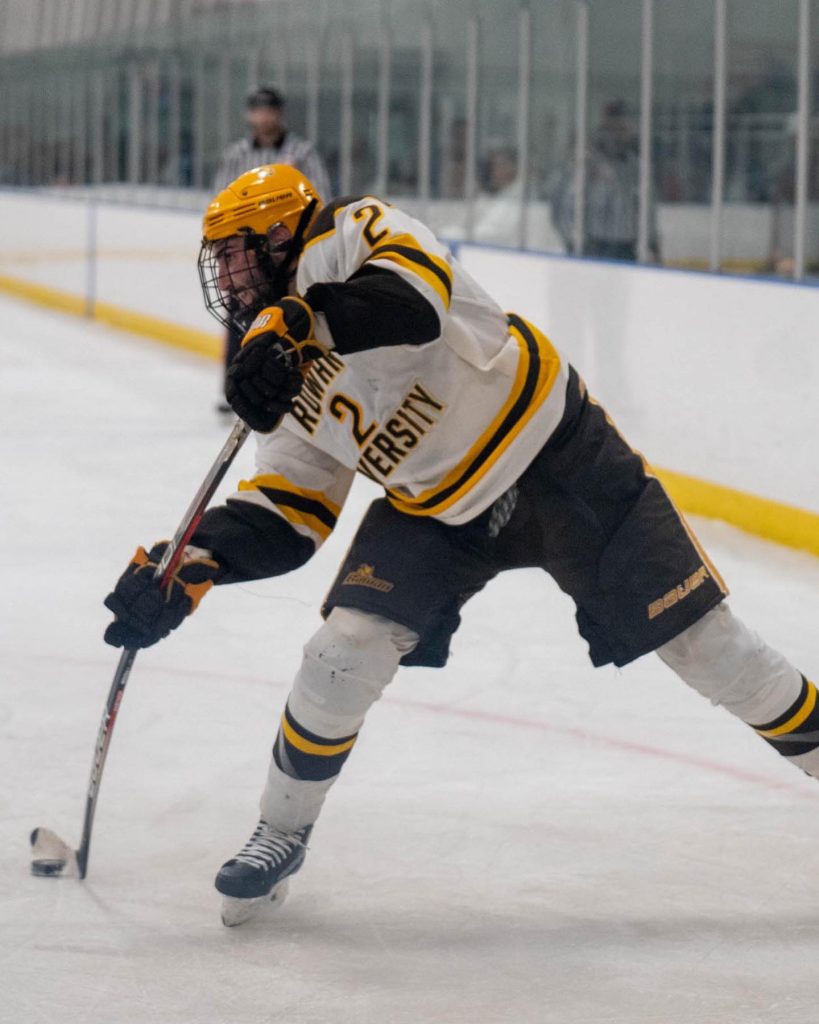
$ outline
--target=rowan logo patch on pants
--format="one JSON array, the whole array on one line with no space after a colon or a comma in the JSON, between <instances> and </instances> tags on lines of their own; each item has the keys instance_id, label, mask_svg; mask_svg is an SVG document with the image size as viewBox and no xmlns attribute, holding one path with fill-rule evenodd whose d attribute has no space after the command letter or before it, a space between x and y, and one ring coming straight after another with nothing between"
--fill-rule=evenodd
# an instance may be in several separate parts
<instances>
[{"instance_id":1,"label":"rowan logo patch on pants","mask_svg":"<svg viewBox=\"0 0 819 1024\"><path fill-rule=\"evenodd\" d=\"M374 571L374 566L362 563L358 569L347 574L344 579L342 585L364 586L386 593L392 591L394 587L393 583L375 576Z\"/></svg>"}]
</instances>

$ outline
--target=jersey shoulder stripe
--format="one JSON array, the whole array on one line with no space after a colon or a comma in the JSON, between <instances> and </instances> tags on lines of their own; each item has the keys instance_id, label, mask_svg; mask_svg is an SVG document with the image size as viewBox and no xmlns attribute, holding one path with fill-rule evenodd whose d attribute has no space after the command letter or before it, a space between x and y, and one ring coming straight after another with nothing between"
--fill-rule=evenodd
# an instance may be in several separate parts
<instances>
[{"instance_id":1,"label":"jersey shoulder stripe","mask_svg":"<svg viewBox=\"0 0 819 1024\"><path fill-rule=\"evenodd\" d=\"M322 207L305 236L305 248L334 233L336 229L335 224L335 218L341 211L349 205L365 198L364 196L341 196Z\"/></svg>"},{"instance_id":2,"label":"jersey shoulder stripe","mask_svg":"<svg viewBox=\"0 0 819 1024\"><path fill-rule=\"evenodd\" d=\"M439 258L422 249L414 237L405 233L392 235L383 243L374 248L368 257L367 262L380 259L385 259L393 261L418 275L436 290L444 302L445 308L449 308L452 292L452 272L445 260Z\"/></svg>"}]
</instances>

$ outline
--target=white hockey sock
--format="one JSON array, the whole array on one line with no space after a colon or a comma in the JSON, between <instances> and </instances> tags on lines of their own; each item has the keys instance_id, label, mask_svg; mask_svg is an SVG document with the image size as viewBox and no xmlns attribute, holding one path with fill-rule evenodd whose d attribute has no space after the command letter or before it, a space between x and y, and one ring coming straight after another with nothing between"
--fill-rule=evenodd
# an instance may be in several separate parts
<instances>
[{"instance_id":1,"label":"white hockey sock","mask_svg":"<svg viewBox=\"0 0 819 1024\"><path fill-rule=\"evenodd\" d=\"M819 711L816 688L808 681L781 655L733 615L725 601L656 652L662 660L686 682L716 705L721 705L753 728L781 754L810 774L819 776Z\"/></svg>"},{"instance_id":2,"label":"white hockey sock","mask_svg":"<svg viewBox=\"0 0 819 1024\"><path fill-rule=\"evenodd\" d=\"M346 608L335 608L324 624L305 647L303 661L286 705L260 805L262 818L275 827L293 831L316 821L327 793L340 771L353 746L368 709L379 697L395 673L402 656L413 649L419 639L414 632L385 618Z\"/></svg>"}]
</instances>

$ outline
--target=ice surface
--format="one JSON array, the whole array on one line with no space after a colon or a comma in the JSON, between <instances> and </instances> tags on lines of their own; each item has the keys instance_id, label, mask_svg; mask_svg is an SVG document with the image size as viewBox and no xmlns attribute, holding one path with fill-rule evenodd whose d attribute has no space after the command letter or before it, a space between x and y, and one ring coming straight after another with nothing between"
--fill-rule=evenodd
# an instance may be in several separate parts
<instances>
[{"instance_id":1,"label":"ice surface","mask_svg":"<svg viewBox=\"0 0 819 1024\"><path fill-rule=\"evenodd\" d=\"M336 534L312 563L291 577L216 591L174 637L138 657L122 706L103 782L87 881L30 878L28 834L41 824L78 843L92 744L118 655L100 640L108 616L101 601L137 544L169 536L228 432L211 411L218 392L216 366L101 327L2 299L0 306L2 461L0 640L0 1018L3 1024L91 1022L441 1024L783 1024L815 1020L819 948L819 790L735 721L683 686L652 656L621 671L592 669L574 627L571 606L546 577L525 571L502 577L469 605L447 670L405 670L377 705L313 835L310 854L278 916L231 931L221 927L212 876L249 835L281 706L323 595L372 489L357 483ZM819 672L816 626L819 560L758 541L720 524L699 521L697 530L734 589L733 608L807 671ZM250 471L249 449L232 479Z\"/></svg>"}]
</instances>

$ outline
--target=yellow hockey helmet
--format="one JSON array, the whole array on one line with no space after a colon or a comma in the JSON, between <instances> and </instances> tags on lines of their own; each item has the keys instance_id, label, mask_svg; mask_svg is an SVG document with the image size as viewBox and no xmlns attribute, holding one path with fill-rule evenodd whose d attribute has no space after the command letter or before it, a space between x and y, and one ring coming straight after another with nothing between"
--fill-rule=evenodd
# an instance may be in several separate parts
<instances>
[{"instance_id":1,"label":"yellow hockey helmet","mask_svg":"<svg viewBox=\"0 0 819 1024\"><path fill-rule=\"evenodd\" d=\"M263 235L275 224L282 223L295 235L301 218L310 205L316 214L322 203L321 198L309 180L293 166L272 164L260 166L244 173L224 188L209 204L203 220L203 236L205 240L213 241L239 234L254 233Z\"/></svg>"},{"instance_id":2,"label":"yellow hockey helmet","mask_svg":"<svg viewBox=\"0 0 819 1024\"><path fill-rule=\"evenodd\" d=\"M221 323L245 331L257 310L286 295L289 278L302 251L304 236L322 206L322 200L309 180L297 169L287 165L276 164L257 167L243 174L224 188L209 204L203 219L203 236L198 265L206 307Z\"/></svg>"}]
</instances>

